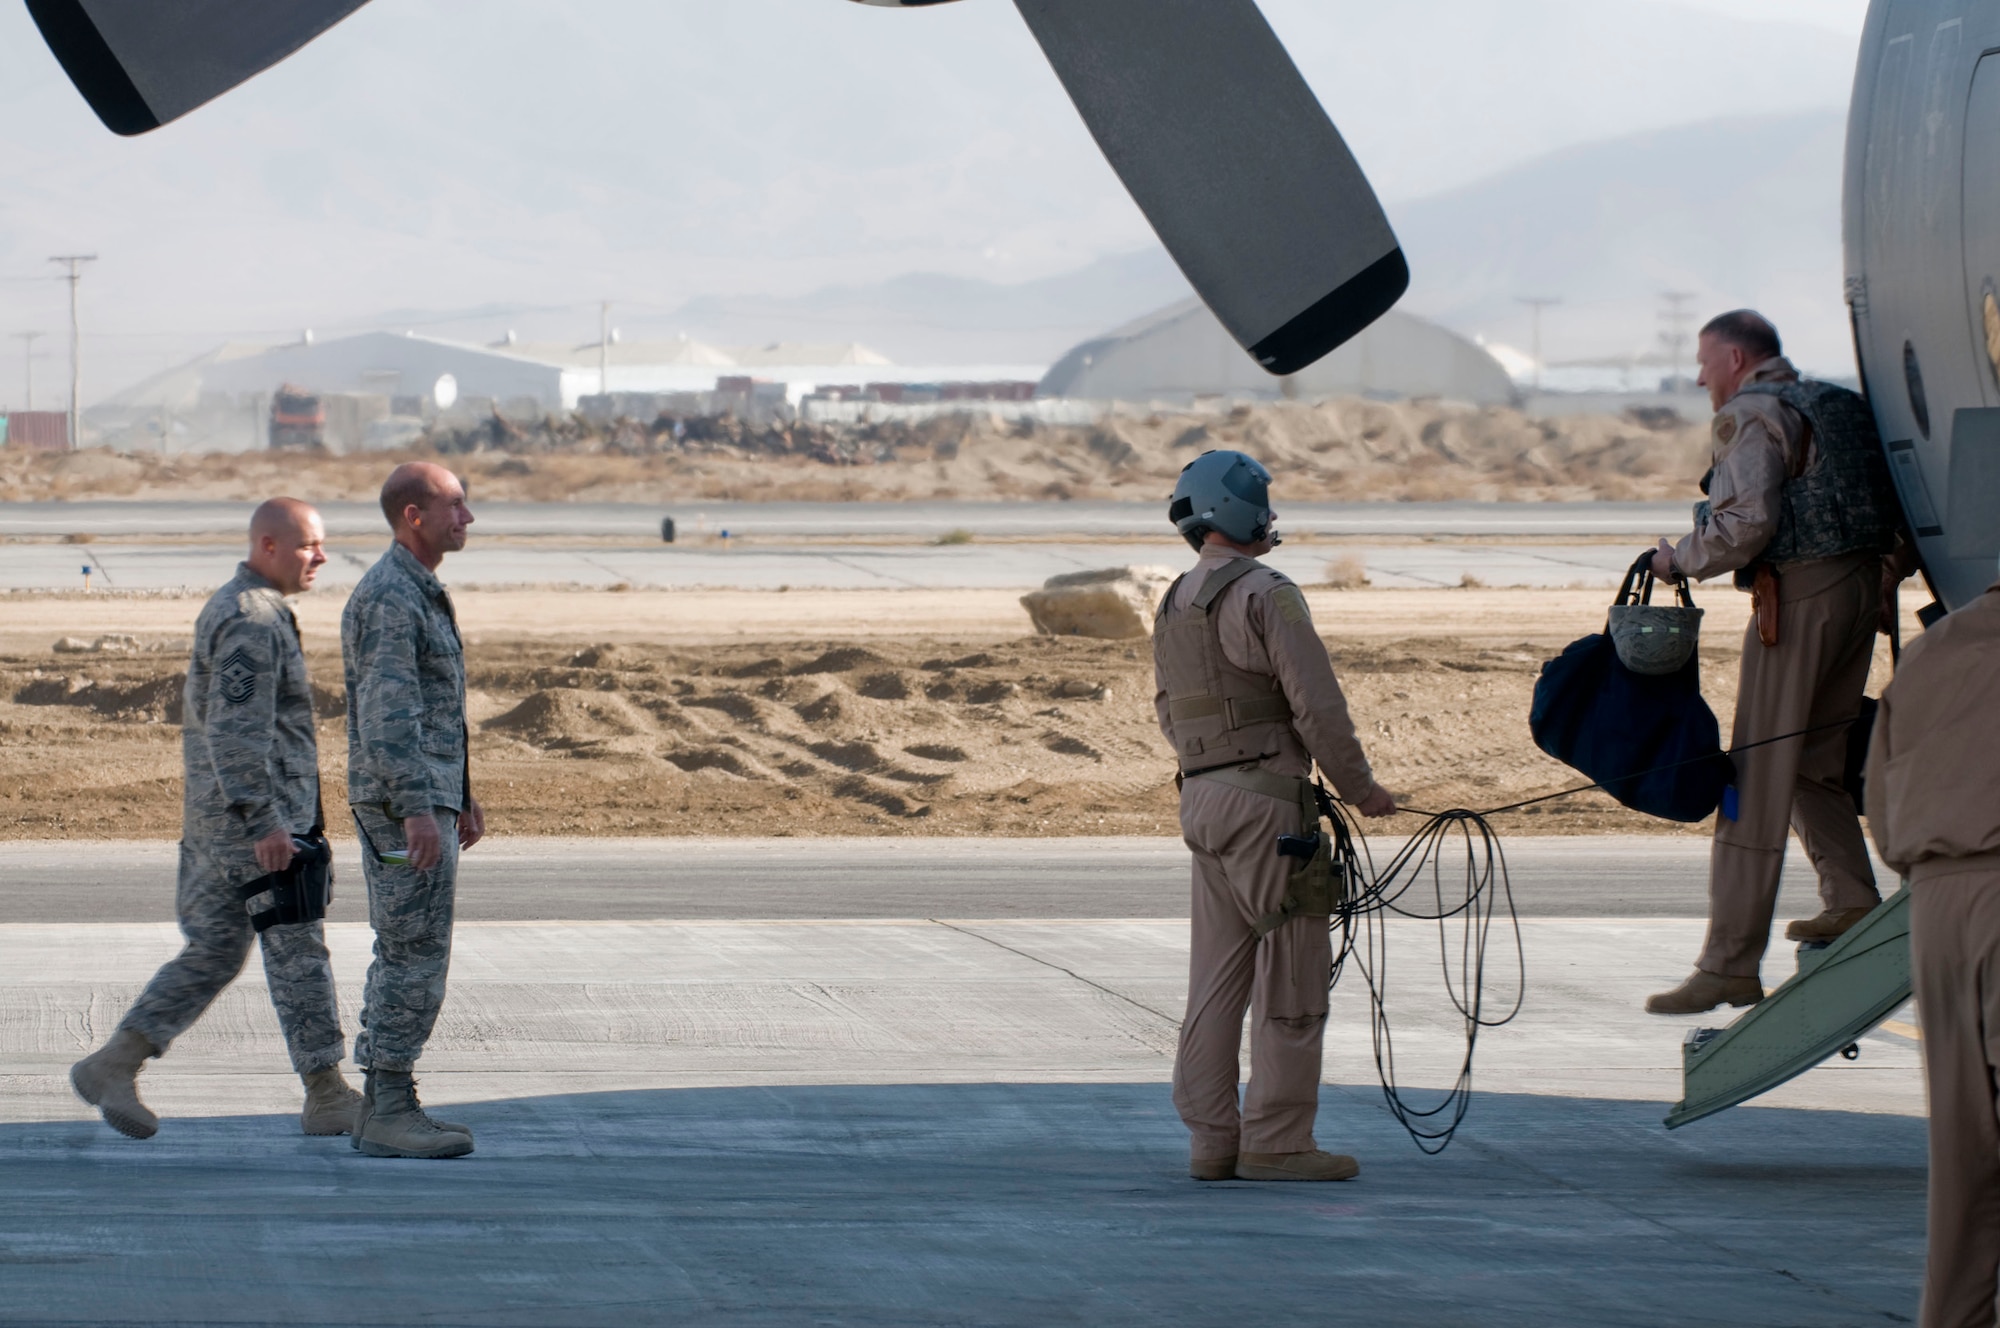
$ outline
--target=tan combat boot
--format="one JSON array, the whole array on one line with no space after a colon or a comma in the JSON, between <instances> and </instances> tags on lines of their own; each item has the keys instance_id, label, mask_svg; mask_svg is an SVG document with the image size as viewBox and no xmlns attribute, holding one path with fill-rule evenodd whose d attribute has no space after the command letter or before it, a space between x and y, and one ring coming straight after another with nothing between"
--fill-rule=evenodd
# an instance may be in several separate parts
<instances>
[{"instance_id":1,"label":"tan combat boot","mask_svg":"<svg viewBox=\"0 0 2000 1328\"><path fill-rule=\"evenodd\" d=\"M136 1079L147 1059L158 1055L158 1051L141 1033L120 1027L102 1048L72 1066L70 1077L73 1088L83 1101L100 1109L104 1121L123 1135L137 1139L151 1138L158 1130L158 1117L137 1097Z\"/></svg>"},{"instance_id":2,"label":"tan combat boot","mask_svg":"<svg viewBox=\"0 0 2000 1328\"><path fill-rule=\"evenodd\" d=\"M1224 1158L1191 1158L1189 1174L1194 1179L1204 1181L1223 1181L1235 1179L1238 1158L1234 1155Z\"/></svg>"},{"instance_id":3,"label":"tan combat boot","mask_svg":"<svg viewBox=\"0 0 2000 1328\"><path fill-rule=\"evenodd\" d=\"M301 1075L306 1091L301 1116L302 1132L309 1136L335 1136L352 1133L356 1127L363 1100L362 1095L346 1083L337 1066Z\"/></svg>"},{"instance_id":4,"label":"tan combat boot","mask_svg":"<svg viewBox=\"0 0 2000 1328\"><path fill-rule=\"evenodd\" d=\"M1650 996L1645 1003L1645 1011L1656 1014L1681 1015L1704 1013L1725 1004L1735 1007L1751 1006L1761 1001L1765 994L1760 981L1752 977L1730 977L1698 969L1677 988Z\"/></svg>"},{"instance_id":5,"label":"tan combat boot","mask_svg":"<svg viewBox=\"0 0 2000 1328\"><path fill-rule=\"evenodd\" d=\"M1787 926L1785 936L1788 940L1804 942L1830 942L1837 939L1868 916L1875 906L1871 905L1837 910L1829 909L1812 918L1792 921Z\"/></svg>"},{"instance_id":6,"label":"tan combat boot","mask_svg":"<svg viewBox=\"0 0 2000 1328\"><path fill-rule=\"evenodd\" d=\"M1351 1156L1332 1154L1318 1149L1304 1152L1273 1154L1241 1153L1237 1161L1235 1179L1250 1181L1343 1181L1357 1177L1359 1169L1357 1160Z\"/></svg>"},{"instance_id":7,"label":"tan combat boot","mask_svg":"<svg viewBox=\"0 0 2000 1328\"><path fill-rule=\"evenodd\" d=\"M374 1071L364 1071L364 1086L350 1133L351 1146L359 1151L361 1144L361 1133L373 1109L374 1085ZM471 1136L473 1132L469 1126L431 1117L432 1123L444 1130Z\"/></svg>"},{"instance_id":8,"label":"tan combat boot","mask_svg":"<svg viewBox=\"0 0 2000 1328\"><path fill-rule=\"evenodd\" d=\"M473 1151L473 1140L469 1131L447 1129L424 1113L417 1097L415 1081L410 1073L379 1070L369 1072L367 1102L355 1129L354 1146L365 1155L381 1157L448 1158L466 1155Z\"/></svg>"}]
</instances>

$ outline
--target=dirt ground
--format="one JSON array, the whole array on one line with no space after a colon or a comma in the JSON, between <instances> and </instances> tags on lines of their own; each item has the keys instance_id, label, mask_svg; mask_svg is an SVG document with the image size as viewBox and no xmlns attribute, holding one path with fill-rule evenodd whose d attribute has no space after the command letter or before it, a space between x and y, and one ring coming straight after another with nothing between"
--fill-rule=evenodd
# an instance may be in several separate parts
<instances>
[{"instance_id":1,"label":"dirt ground","mask_svg":"<svg viewBox=\"0 0 2000 1328\"><path fill-rule=\"evenodd\" d=\"M687 592L643 594L469 591L459 598L468 638L474 779L495 834L752 835L1155 835L1175 832L1171 756L1153 724L1148 643L1032 636L1012 594L904 592ZM1602 623L1603 592L1510 590L1313 591L1310 597L1379 777L1415 808L1488 807L1570 786L1576 776L1534 750L1525 721L1540 662ZM197 598L7 596L0 615L0 838L173 837L179 832L179 691ZM319 740L331 808L338 808L345 757L335 595L310 595L300 605L322 720ZM1702 832L1651 820L1589 793L1502 818L1505 833ZM1712 610L1703 649L1705 688L1727 731L1737 666L1736 613ZM117 632L129 638L99 653L55 653L60 636L94 640ZM1408 816L1382 830L1414 829Z\"/></svg>"},{"instance_id":2,"label":"dirt ground","mask_svg":"<svg viewBox=\"0 0 2000 1328\"><path fill-rule=\"evenodd\" d=\"M1089 426L1019 425L976 413L909 424L745 427L730 419L700 421L679 440L668 427L624 421L596 429L580 419L542 421L533 429L439 431L415 455L444 455L482 501L682 501L701 499L825 501L842 500L1163 499L1184 463L1204 449L1230 447L1249 451L1284 477L1282 500L1574 500L1684 497L1702 474L1709 444L1707 421L1684 421L1672 413L1535 419L1509 408L1343 400L1237 408L1227 413L1118 415ZM94 449L61 456L0 449L0 502L101 498L258 499L286 491L318 501L373 499L388 465L404 454L320 455L253 453L169 457Z\"/></svg>"}]
</instances>

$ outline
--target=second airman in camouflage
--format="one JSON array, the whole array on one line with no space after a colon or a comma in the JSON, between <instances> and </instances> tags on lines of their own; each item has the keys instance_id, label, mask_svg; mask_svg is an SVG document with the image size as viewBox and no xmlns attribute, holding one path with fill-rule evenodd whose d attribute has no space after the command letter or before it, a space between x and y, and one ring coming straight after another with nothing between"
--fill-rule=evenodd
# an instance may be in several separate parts
<instances>
[{"instance_id":1,"label":"second airman in camouflage","mask_svg":"<svg viewBox=\"0 0 2000 1328\"><path fill-rule=\"evenodd\" d=\"M361 835L375 952L366 983L355 1059L368 1070L365 1099L353 1146L374 1156L453 1157L473 1151L471 1129L429 1117L418 1102L412 1072L441 1011L449 966L458 854L483 837L483 815L470 792L463 651L451 600L434 573L446 553L463 549L472 517L459 479L437 465L412 463L396 468L382 490L382 505L396 541L359 582L343 615L342 632L348 703L349 797Z\"/></svg>"},{"instance_id":2,"label":"second airman in camouflage","mask_svg":"<svg viewBox=\"0 0 2000 1328\"><path fill-rule=\"evenodd\" d=\"M261 937L266 979L293 1065L308 1089L301 1121L306 1134L343 1134L351 1129L361 1101L337 1070L346 1050L321 921L268 924L258 933L242 887L286 868L294 856L293 839L318 827L320 798L313 704L296 621L284 597L308 590L325 560L321 519L312 508L294 499L272 499L252 516L250 557L209 600L198 617L184 696L184 818L175 906L186 943L181 953L159 970L104 1047L72 1068L76 1091L122 1133L142 1139L157 1132L158 1119L137 1097L135 1078L146 1059L162 1055L242 970L254 935Z\"/></svg>"}]
</instances>

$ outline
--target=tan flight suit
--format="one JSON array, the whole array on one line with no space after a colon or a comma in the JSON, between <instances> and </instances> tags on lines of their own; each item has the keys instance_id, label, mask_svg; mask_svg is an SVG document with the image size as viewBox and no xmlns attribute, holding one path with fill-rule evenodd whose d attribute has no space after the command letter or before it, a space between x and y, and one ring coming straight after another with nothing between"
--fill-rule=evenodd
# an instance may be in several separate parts
<instances>
[{"instance_id":1,"label":"tan flight suit","mask_svg":"<svg viewBox=\"0 0 2000 1328\"><path fill-rule=\"evenodd\" d=\"M1754 618L1746 628L1731 748L1821 725L1837 726L1736 754L1737 816L1718 816L1711 856L1710 925L1697 967L1724 976L1757 978L1768 941L1789 831L1795 830L1818 876L1822 903L1828 911L1875 905L1880 899L1859 821L1842 783L1848 734L1837 722L1856 716L1870 670L1881 598L1881 555L1860 553L1776 566L1781 603L1777 646L1762 645ZM1715 417L1710 521L1676 545L1673 564L1682 575L1705 580L1753 565L1778 528L1783 486L1812 460L1804 417L1774 397L1752 394L1727 401ZM1783 383L1799 378L1789 361L1775 357L1758 365L1745 383Z\"/></svg>"},{"instance_id":2,"label":"tan flight suit","mask_svg":"<svg viewBox=\"0 0 2000 1328\"><path fill-rule=\"evenodd\" d=\"M1259 938L1256 924L1281 910L1294 860L1277 855L1277 836L1301 832L1299 804L1198 777L1186 778L1181 793L1181 827L1193 856L1191 957L1188 1001L1173 1082L1173 1100L1192 1136L1191 1157L1198 1161L1312 1150L1332 955L1327 916L1293 916ZM1249 730L1259 739L1240 768L1303 779L1315 760L1344 800L1363 801L1376 787L1330 662L1297 587L1280 573L1260 568L1231 583L1210 608L1223 654L1232 668L1264 678L1289 715ZM1212 573L1244 555L1210 549L1171 594L1167 609L1187 609ZM1173 703L1156 648L1156 706L1162 731L1174 742ZM1239 1110L1240 1051L1246 1006L1251 1014L1251 1076ZM1183 770L1202 769L1182 755Z\"/></svg>"},{"instance_id":3,"label":"tan flight suit","mask_svg":"<svg viewBox=\"0 0 2000 1328\"><path fill-rule=\"evenodd\" d=\"M2000 583L1984 596L1944 619L1905 649L1895 678L1881 699L1867 767L1866 798L1870 828L1885 861L1910 880L1912 960L1930 1108L1929 1249L1921 1322L1924 1328L1992 1328L1996 1323L1996 1278L2000 1278Z\"/></svg>"}]
</instances>

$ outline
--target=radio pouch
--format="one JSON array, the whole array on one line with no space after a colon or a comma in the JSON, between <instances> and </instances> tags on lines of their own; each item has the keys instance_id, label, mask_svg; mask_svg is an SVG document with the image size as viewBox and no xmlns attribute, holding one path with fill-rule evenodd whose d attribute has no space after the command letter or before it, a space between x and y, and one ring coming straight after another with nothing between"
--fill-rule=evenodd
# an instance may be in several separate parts
<instances>
[{"instance_id":1,"label":"radio pouch","mask_svg":"<svg viewBox=\"0 0 2000 1328\"><path fill-rule=\"evenodd\" d=\"M252 880L238 889L256 932L260 934L275 925L290 925L323 919L330 904L333 880L331 847L318 826L303 836L293 836L294 858L287 868Z\"/></svg>"},{"instance_id":2,"label":"radio pouch","mask_svg":"<svg viewBox=\"0 0 2000 1328\"><path fill-rule=\"evenodd\" d=\"M1345 876L1333 859L1333 836L1320 830L1321 812L1312 783L1304 779L1297 781L1300 792L1301 834L1279 836L1276 852L1298 862L1287 878L1286 894L1280 911L1258 919L1252 926L1259 939L1295 917L1328 917L1345 900Z\"/></svg>"}]
</instances>

